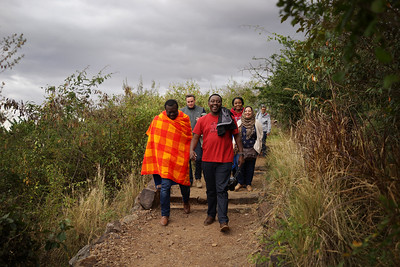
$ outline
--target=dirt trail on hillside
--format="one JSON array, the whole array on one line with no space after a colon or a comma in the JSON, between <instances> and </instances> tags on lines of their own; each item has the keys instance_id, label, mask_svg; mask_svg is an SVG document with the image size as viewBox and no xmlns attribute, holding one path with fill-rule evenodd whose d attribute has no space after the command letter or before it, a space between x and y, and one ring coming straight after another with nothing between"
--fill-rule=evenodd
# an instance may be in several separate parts
<instances>
[{"instance_id":1,"label":"dirt trail on hillside","mask_svg":"<svg viewBox=\"0 0 400 267\"><path fill-rule=\"evenodd\" d=\"M91 247L90 256L80 262L79 266L256 266L249 262L249 257L258 250L259 246L257 233L260 228L258 212L258 196L262 191L265 174L265 158L258 158L256 166L256 170L253 182L253 192L242 189L238 192L229 191L229 209L228 213L230 230L227 234L220 232L218 220L209 226L203 225L207 209L205 188L203 179L203 189L191 187L191 214L184 214L178 186L172 191L170 221L168 226L160 226L161 213L159 208L151 210L140 210L135 212L135 219L127 223L122 223L120 231L109 233L106 239Z\"/></svg>"}]
</instances>

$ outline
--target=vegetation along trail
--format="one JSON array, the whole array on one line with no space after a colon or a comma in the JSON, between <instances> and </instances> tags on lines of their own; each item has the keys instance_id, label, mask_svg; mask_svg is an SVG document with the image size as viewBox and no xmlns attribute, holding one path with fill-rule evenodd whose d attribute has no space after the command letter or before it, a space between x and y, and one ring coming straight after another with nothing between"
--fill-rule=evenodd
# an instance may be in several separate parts
<instances>
[{"instance_id":1,"label":"vegetation along trail","mask_svg":"<svg viewBox=\"0 0 400 267\"><path fill-rule=\"evenodd\" d=\"M186 215L183 211L183 206L180 200L179 188L174 185L171 197L171 210L170 223L166 227L160 225L160 208L146 210L140 209L135 212L135 219L127 223L121 220L120 228L105 235L91 248L89 256L77 262L76 266L160 266L164 265L171 266L249 266L256 265L251 262L252 254L258 251L258 231L261 226L258 215L258 197L263 191L263 183L265 175L265 158L258 158L253 183L254 190L250 192L243 188L237 192L229 191L229 206L230 230L227 234L220 232L218 221L208 226L203 225L207 209L205 187L201 188L191 187L191 213Z\"/></svg>"}]
</instances>

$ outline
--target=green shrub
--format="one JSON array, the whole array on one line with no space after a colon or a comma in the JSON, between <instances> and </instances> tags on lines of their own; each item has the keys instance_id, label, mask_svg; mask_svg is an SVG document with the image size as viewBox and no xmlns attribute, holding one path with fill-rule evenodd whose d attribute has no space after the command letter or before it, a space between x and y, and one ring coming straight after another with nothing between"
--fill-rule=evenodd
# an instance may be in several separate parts
<instances>
[{"instance_id":1,"label":"green shrub","mask_svg":"<svg viewBox=\"0 0 400 267\"><path fill-rule=\"evenodd\" d=\"M23 215L16 213L8 213L1 216L0 219L0 266L36 266L38 263L38 257L37 252L39 248L39 244L31 236L33 229L23 220Z\"/></svg>"}]
</instances>

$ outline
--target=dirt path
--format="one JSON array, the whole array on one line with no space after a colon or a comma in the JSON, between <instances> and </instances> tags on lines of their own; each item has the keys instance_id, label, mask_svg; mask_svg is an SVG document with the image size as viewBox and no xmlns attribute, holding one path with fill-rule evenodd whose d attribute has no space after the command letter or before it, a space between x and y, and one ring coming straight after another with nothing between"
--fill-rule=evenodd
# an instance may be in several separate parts
<instances>
[{"instance_id":1,"label":"dirt path","mask_svg":"<svg viewBox=\"0 0 400 267\"><path fill-rule=\"evenodd\" d=\"M229 211L228 211L230 231L226 233L220 232L218 221L208 226L203 225L207 209L205 187L200 189L191 187L191 213L185 215L180 198L179 187L174 188L172 193L170 223L166 227L160 225L160 208L152 210L141 210L136 212L137 217L129 223L123 223L119 232L111 232L106 239L91 248L90 256L81 262L80 266L222 266L255 266L248 261L250 255L259 248L256 232L260 227L257 210L258 206L258 195L262 192L265 160L258 158L253 184L254 191L252 192L242 189L238 192L229 191Z\"/></svg>"}]
</instances>

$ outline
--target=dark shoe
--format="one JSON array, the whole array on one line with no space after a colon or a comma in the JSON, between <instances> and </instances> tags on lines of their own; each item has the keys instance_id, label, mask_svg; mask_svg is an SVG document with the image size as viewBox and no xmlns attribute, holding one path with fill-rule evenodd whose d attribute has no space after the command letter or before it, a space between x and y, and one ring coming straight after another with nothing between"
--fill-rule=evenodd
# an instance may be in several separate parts
<instances>
[{"instance_id":1,"label":"dark shoe","mask_svg":"<svg viewBox=\"0 0 400 267\"><path fill-rule=\"evenodd\" d=\"M220 226L220 230L221 232L225 232L229 231L229 227L227 222L223 223L221 223Z\"/></svg>"},{"instance_id":2,"label":"dark shoe","mask_svg":"<svg viewBox=\"0 0 400 267\"><path fill-rule=\"evenodd\" d=\"M205 227L206 226L212 224L215 220L215 218L210 216L207 216L206 220L204 222Z\"/></svg>"},{"instance_id":3,"label":"dark shoe","mask_svg":"<svg viewBox=\"0 0 400 267\"><path fill-rule=\"evenodd\" d=\"M160 222L161 225L163 226L167 226L169 221L169 216L162 216Z\"/></svg>"},{"instance_id":4,"label":"dark shoe","mask_svg":"<svg viewBox=\"0 0 400 267\"><path fill-rule=\"evenodd\" d=\"M190 212L190 206L189 202L185 203L184 203L183 207L184 213L189 214Z\"/></svg>"}]
</instances>

